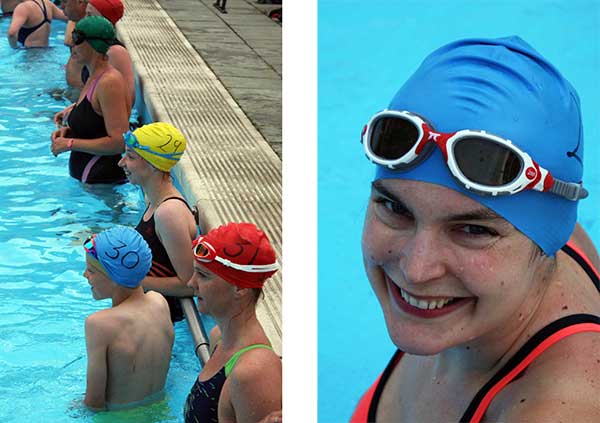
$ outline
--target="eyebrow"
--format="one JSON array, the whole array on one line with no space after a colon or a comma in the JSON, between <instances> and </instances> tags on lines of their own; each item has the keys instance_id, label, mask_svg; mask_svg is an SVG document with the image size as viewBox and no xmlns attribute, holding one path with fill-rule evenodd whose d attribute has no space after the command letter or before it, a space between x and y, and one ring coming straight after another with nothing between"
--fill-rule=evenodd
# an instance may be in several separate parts
<instances>
[{"instance_id":1,"label":"eyebrow","mask_svg":"<svg viewBox=\"0 0 600 423\"><path fill-rule=\"evenodd\" d=\"M504 221L506 220L488 208L483 207L464 213L453 214L445 216L443 220L447 222L459 221L498 220ZM397 203L410 212L410 209L398 194L394 194L382 185L380 181L372 181L372 189L376 191L381 195L392 201Z\"/></svg>"}]
</instances>

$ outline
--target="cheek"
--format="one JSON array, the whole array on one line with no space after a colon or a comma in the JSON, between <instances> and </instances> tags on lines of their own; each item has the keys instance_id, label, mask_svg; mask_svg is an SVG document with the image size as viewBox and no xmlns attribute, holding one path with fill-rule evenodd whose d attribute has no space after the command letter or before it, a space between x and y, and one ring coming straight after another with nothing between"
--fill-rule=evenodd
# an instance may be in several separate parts
<instances>
[{"instance_id":1,"label":"cheek","mask_svg":"<svg viewBox=\"0 0 600 423\"><path fill-rule=\"evenodd\" d=\"M361 245L362 244L363 259L366 267L373 266L379 266L395 256L395 252L400 248L399 242L401 241L394 232L379 221L375 216L370 206L364 223Z\"/></svg>"}]
</instances>

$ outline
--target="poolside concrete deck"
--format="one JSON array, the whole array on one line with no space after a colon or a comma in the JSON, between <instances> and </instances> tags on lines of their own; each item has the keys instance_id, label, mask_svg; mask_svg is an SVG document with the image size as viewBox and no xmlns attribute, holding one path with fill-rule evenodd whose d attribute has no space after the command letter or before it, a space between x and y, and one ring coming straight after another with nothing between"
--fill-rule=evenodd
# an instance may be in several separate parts
<instances>
[{"instance_id":1,"label":"poolside concrete deck","mask_svg":"<svg viewBox=\"0 0 600 423\"><path fill-rule=\"evenodd\" d=\"M117 27L120 39L125 43L131 55L148 111L154 119L171 122L183 132L189 142L186 154L174 170L187 199L197 205L206 229L231 221L252 221L267 233L280 259L282 243L281 206L281 26L271 20L252 1L232 0L227 1L228 14L222 14L212 6L213 0L124 0L125 15ZM278 272L265 286L263 300L259 302L257 313L276 351L281 354L281 290L282 272Z\"/></svg>"}]
</instances>

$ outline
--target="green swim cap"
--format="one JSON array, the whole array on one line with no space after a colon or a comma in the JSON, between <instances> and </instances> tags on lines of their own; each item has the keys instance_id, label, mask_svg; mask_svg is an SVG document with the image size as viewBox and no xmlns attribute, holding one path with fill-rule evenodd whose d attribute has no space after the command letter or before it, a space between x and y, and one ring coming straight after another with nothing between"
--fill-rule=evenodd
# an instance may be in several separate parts
<instances>
[{"instance_id":1,"label":"green swim cap","mask_svg":"<svg viewBox=\"0 0 600 423\"><path fill-rule=\"evenodd\" d=\"M78 21L73 32L78 32L82 34L87 42L91 45L94 50L104 55L112 45L115 38L115 32L114 27L109 20L100 16L88 16Z\"/></svg>"}]
</instances>

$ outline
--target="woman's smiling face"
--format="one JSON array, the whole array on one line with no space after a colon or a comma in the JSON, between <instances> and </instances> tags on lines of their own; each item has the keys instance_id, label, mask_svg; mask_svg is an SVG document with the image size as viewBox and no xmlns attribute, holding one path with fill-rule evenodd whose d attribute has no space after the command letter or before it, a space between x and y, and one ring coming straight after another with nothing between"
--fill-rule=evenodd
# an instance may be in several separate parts
<instances>
[{"instance_id":1,"label":"woman's smiling face","mask_svg":"<svg viewBox=\"0 0 600 423\"><path fill-rule=\"evenodd\" d=\"M479 338L488 340L506 333L515 328L540 299L542 294L544 260L533 243L507 221L475 201L447 188L422 182L397 179L377 180L373 185L364 227L362 242L363 257L367 275L382 307L389 333L394 343L404 351L415 354L432 355L452 347L470 342Z\"/></svg>"}]
</instances>

